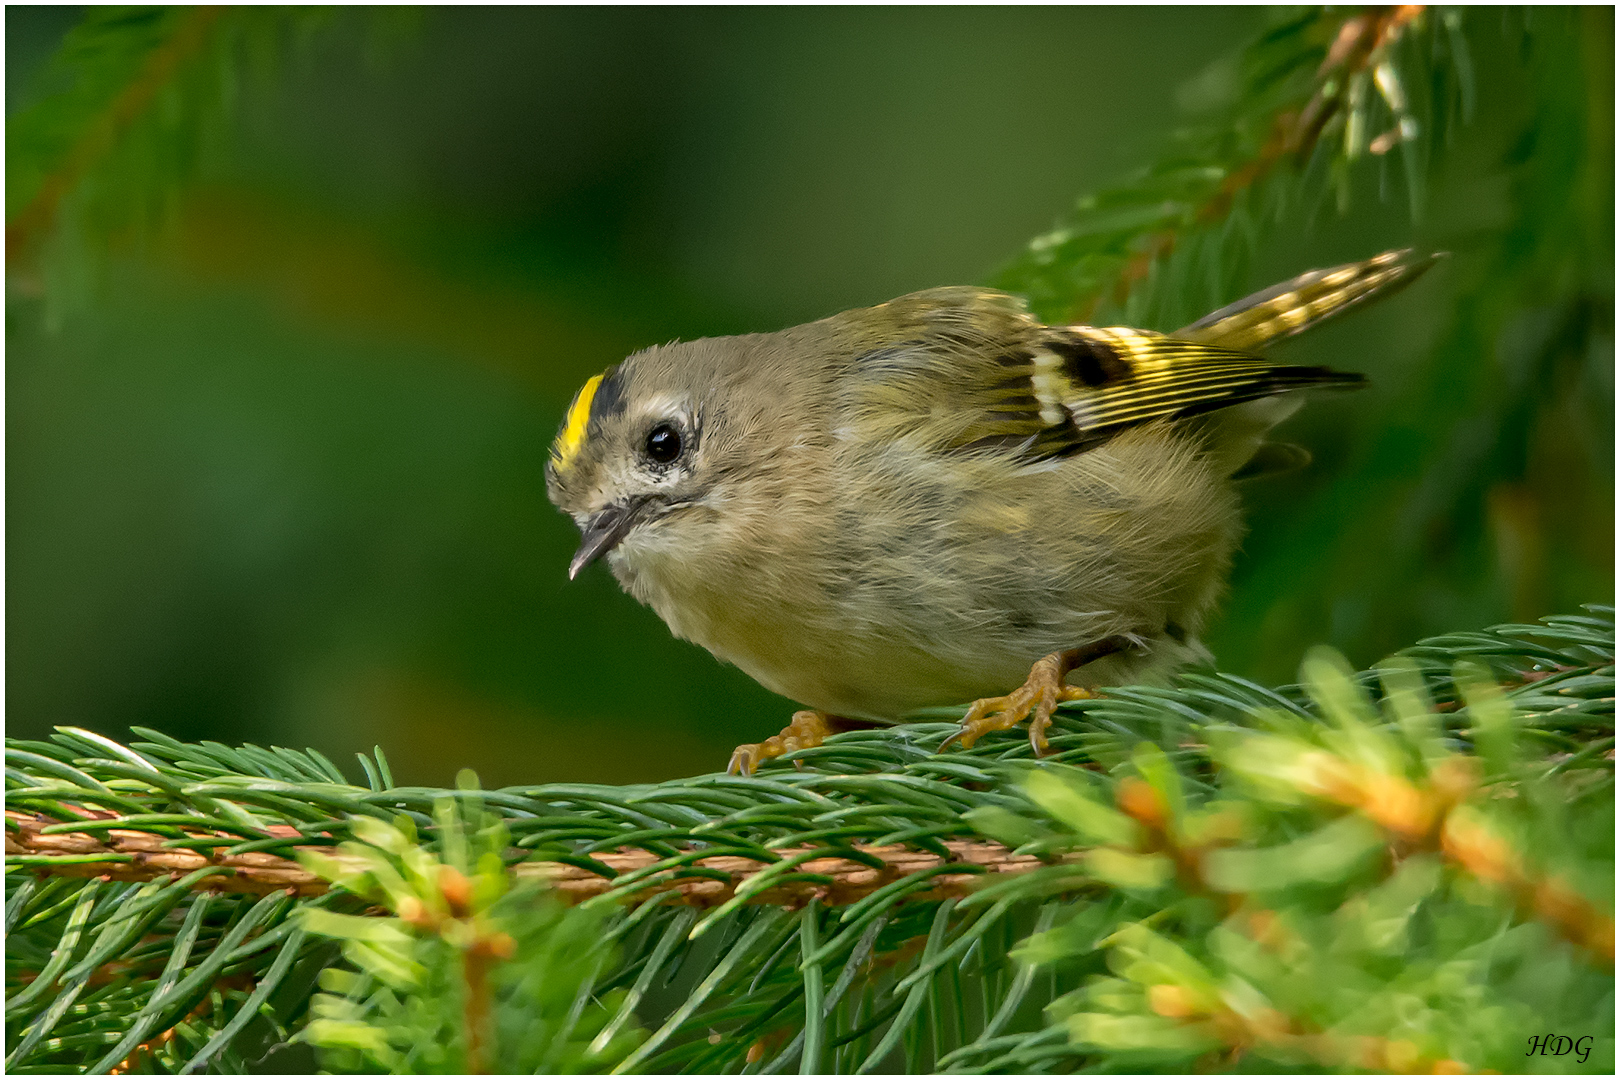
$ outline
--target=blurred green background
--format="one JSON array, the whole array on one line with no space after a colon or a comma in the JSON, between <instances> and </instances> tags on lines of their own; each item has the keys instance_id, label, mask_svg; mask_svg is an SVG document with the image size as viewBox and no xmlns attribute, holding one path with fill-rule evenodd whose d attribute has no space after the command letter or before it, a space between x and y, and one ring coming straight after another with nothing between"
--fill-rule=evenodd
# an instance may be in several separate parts
<instances>
[{"instance_id":1,"label":"blurred green background","mask_svg":"<svg viewBox=\"0 0 1620 1080\"><path fill-rule=\"evenodd\" d=\"M793 707L669 632L598 568L567 582L574 526L546 502L542 465L562 411L582 380L640 347L673 339L779 328L919 288L985 280L1075 200L1164 152L1169 131L1199 109L1221 62L1263 29L1269 13L1253 8L646 9L446 8L313 15L252 70L220 72L231 90L145 229L107 229L43 270L7 258L7 731L28 738L68 723L122 737L138 723L184 738L315 746L341 763L380 743L401 782L445 784L465 765L488 783L655 780L720 768L733 745L775 732ZM1287 356L1371 373L1373 390L1315 402L1287 430L1317 455L1312 470L1249 487L1250 533L1211 643L1223 668L1270 682L1290 679L1305 648L1326 640L1363 665L1419 636L1610 602L1613 594L1613 12L1549 31L1576 62L1523 64L1513 33L1481 34L1477 112L1440 163L1420 222L1375 179L1349 205L1268 237L1254 256L1248 288L1400 244L1456 254L1403 296L1288 345ZM84 9L7 7L7 119L74 92L51 59ZM1502 252L1553 252L1540 297L1489 291Z\"/></svg>"}]
</instances>

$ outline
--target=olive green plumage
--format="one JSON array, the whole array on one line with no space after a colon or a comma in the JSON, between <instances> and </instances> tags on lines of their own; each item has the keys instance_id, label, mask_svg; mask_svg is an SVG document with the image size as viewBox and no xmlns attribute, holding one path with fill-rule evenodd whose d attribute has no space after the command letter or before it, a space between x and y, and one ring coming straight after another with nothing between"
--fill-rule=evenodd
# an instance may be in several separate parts
<instances>
[{"instance_id":1,"label":"olive green plumage","mask_svg":"<svg viewBox=\"0 0 1620 1080\"><path fill-rule=\"evenodd\" d=\"M1197 640L1224 581L1241 530L1232 476L1306 460L1301 452L1265 442L1266 431L1295 408L1302 388L1359 386L1361 376L1266 362L1253 350L1411 280L1434 261L1392 251L1365 262L1308 274L1233 305L1171 336L1121 328L1043 327L1015 296L978 288L937 288L782 331L659 346L637 353L589 384L569 412L547 471L550 498L577 521L584 537L572 571L603 555L626 590L658 612L676 635L697 642L779 693L832 715L892 721L910 710L1006 692L1044 655L1121 634L1137 646L1075 671L1071 681L1093 686L1149 677L1205 655Z\"/></svg>"}]
</instances>

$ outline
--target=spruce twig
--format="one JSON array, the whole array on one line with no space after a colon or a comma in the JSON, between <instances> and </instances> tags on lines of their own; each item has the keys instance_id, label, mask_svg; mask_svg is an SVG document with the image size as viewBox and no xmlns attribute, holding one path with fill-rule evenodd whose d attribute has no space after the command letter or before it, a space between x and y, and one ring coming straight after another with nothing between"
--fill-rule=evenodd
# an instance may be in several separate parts
<instances>
[{"instance_id":1,"label":"spruce twig","mask_svg":"<svg viewBox=\"0 0 1620 1080\"><path fill-rule=\"evenodd\" d=\"M292 752L187 745L149 731L132 748L64 728L52 742L10 744L11 1006L32 1040L13 1047L14 1063L73 1054L79 1032L113 1029L124 1039L104 1066L175 1068L199 1056L238 1054L220 1036L269 1042L243 1010L257 1000L295 1028L309 999L281 988L309 964L330 965L296 913L330 911L347 955L365 971L380 943L365 944L382 917L347 848L382 827L414 830L426 858L461 859L444 806L498 823L491 862L466 881L504 873L516 890L538 886L610 921L605 939L625 948L623 964L592 974L595 996L623 991L664 1019L637 1060L645 1069L706 1068L818 1044L824 1063L873 1061L874 1046L922 1068L949 1058L959 1067L1061 1067L1085 1054L1028 1018L1053 996L1049 983L1022 975L1068 922L1031 938L1036 912L1106 912L1124 922L1153 910L1134 897L1156 880L1215 899L1267 940L1284 941L1288 901L1213 869L1238 836L1216 805L1213 748L1240 735L1244 746L1270 746L1246 717L1270 714L1308 731L1319 706L1302 686L1269 691L1229 677L1191 674L1176 689L1125 688L1062 709L1051 739L1058 763L1036 770L1019 732L990 735L970 752L931 756L948 722L843 734L753 778L712 776L626 789L566 784L487 791L338 786L321 759ZM1521 761L1496 736L1504 706L1519 731L1573 738L1575 747L1613 745L1612 623L1607 608L1593 614L1444 637L1407 650L1411 675L1435 701L1431 739L1485 761ZM1440 856L1497 893L1523 925L1541 925L1601 956L1613 924L1585 880L1570 879L1499 826L1428 810L1430 789L1477 806L1483 787L1357 773L1347 765L1312 772L1320 797L1383 828L1411 865ZM468 1047L478 1065L507 1052L508 964L499 951L455 960L462 1012L433 1022L496 1033ZM1067 841L1020 777L1045 775L1063 761L1080 763L1123 830ZM662 1015L648 994L713 940L731 966L713 969L702 1000ZM331 1047L371 1029L362 982L317 1011L310 1037ZM1241 1038L1225 1052L1280 1054L1372 1045L1281 1020L1277 1039ZM1528 772L1596 794L1612 790L1612 757L1575 751ZM825 979L820 1038L794 1045L808 970ZM387 903L405 933L438 940L440 919L400 894ZM606 1013L576 1042L628 1047L639 1029ZM461 878L423 870L427 904L468 904ZM941 986L966 971L1010 988L980 1005ZM804 910L818 910L815 949L794 950L805 917L759 922L781 908ZM1503 689L1487 701L1453 670L1463 656ZM170 885L171 866L134 861L183 854L196 869ZM1167 747L1162 767L1141 764L1144 739ZM1386 669L1355 674L1349 684L1376 693ZM248 919L241 932L219 937L217 914ZM101 858L123 843L129 863L54 861ZM1214 1013L1189 1007L1184 1022L1220 1026ZM750 898L746 886L774 867L786 867ZM260 855L227 879L217 863ZM281 877L301 857L296 898ZM521 906L502 915L513 934L524 926ZM257 873L263 897L205 888L248 888ZM119 881L108 872L157 874L150 881ZM1013 957L989 944L1024 937ZM574 1007L559 1003L564 1042ZM1171 990L1149 996L1174 1013ZM917 1045L914 1026L943 1040ZM408 968L393 960L371 979ZM1184 794L1162 786L1173 771Z\"/></svg>"}]
</instances>

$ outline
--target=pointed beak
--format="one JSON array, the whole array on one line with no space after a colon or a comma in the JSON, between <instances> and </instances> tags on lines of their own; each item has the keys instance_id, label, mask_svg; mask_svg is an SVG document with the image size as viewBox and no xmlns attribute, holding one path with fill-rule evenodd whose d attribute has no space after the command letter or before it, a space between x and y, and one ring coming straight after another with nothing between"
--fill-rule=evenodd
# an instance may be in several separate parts
<instances>
[{"instance_id":1,"label":"pointed beak","mask_svg":"<svg viewBox=\"0 0 1620 1080\"><path fill-rule=\"evenodd\" d=\"M581 570L609 552L640 522L644 500L635 500L627 503L611 505L593 515L582 528L582 540L569 566L569 578L574 579Z\"/></svg>"}]
</instances>

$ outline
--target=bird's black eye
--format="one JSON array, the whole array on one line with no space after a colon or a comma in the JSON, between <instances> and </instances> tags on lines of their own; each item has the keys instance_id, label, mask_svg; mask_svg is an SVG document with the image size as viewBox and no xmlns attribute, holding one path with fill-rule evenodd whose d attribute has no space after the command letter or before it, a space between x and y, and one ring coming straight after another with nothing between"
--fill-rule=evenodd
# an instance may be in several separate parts
<instances>
[{"instance_id":1,"label":"bird's black eye","mask_svg":"<svg viewBox=\"0 0 1620 1080\"><path fill-rule=\"evenodd\" d=\"M681 455L683 447L682 438L675 426L667 422L658 424L649 433L646 440L646 454L655 462L665 465L674 461Z\"/></svg>"}]
</instances>

